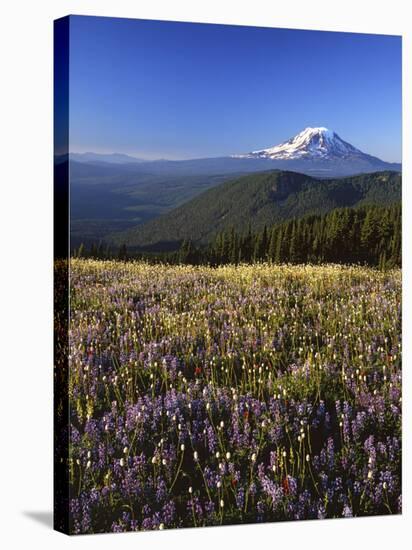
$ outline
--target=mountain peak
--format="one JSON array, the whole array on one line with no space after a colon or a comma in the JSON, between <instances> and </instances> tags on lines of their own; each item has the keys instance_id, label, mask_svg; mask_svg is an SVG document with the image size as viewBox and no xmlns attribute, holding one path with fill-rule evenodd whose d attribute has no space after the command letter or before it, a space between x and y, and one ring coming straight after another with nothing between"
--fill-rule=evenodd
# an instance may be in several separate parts
<instances>
[{"instance_id":1,"label":"mountain peak","mask_svg":"<svg viewBox=\"0 0 412 550\"><path fill-rule=\"evenodd\" d=\"M312 133L325 134L329 134L333 135L335 133L329 129L325 127L307 127L300 133Z\"/></svg>"},{"instance_id":2,"label":"mountain peak","mask_svg":"<svg viewBox=\"0 0 412 550\"><path fill-rule=\"evenodd\" d=\"M238 158L259 158L277 160L294 160L299 159L306 160L327 160L346 159L352 157L368 156L340 138L336 132L325 127L307 127L290 139L278 145L268 148L251 152L243 155L237 155Z\"/></svg>"},{"instance_id":3,"label":"mountain peak","mask_svg":"<svg viewBox=\"0 0 412 550\"><path fill-rule=\"evenodd\" d=\"M325 127L307 127L303 130L292 139L298 138L296 137L301 136L312 136L312 137L317 135L329 139L333 139L334 135L335 137L335 132Z\"/></svg>"}]
</instances>

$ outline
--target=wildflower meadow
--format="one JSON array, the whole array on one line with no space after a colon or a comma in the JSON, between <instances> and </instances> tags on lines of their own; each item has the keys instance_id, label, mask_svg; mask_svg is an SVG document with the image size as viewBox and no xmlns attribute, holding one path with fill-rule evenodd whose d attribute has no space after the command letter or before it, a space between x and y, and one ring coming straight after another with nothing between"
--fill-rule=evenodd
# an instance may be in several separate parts
<instances>
[{"instance_id":1,"label":"wildflower meadow","mask_svg":"<svg viewBox=\"0 0 412 550\"><path fill-rule=\"evenodd\" d=\"M215 267L72 259L70 267L69 385L70 440L69 447L70 517L72 533L99 533L109 531L150 530L243 523L392 514L401 513L401 271L337 265L278 265L267 263Z\"/></svg>"}]
</instances>

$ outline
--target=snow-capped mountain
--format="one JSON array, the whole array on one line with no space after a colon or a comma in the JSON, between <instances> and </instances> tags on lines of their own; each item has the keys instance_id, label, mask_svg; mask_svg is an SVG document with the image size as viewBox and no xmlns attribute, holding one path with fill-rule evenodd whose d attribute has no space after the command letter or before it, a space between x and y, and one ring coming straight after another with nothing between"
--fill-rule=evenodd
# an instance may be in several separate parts
<instances>
[{"instance_id":1,"label":"snow-capped mountain","mask_svg":"<svg viewBox=\"0 0 412 550\"><path fill-rule=\"evenodd\" d=\"M105 170L112 175L116 172L120 178L125 178L128 182L131 174L140 174L165 177L190 176L201 176L225 178L232 174L242 174L277 169L298 172L316 177L330 178L382 171L402 171L401 163L390 163L363 152L344 140L335 132L323 127L308 127L292 138L276 146L239 155L181 160L156 160L146 161L121 154L101 155L89 153L81 155L71 154L71 178L82 180L86 177L93 177L100 181ZM56 158L56 164L67 161L67 157Z\"/></svg>"},{"instance_id":2,"label":"snow-capped mountain","mask_svg":"<svg viewBox=\"0 0 412 550\"><path fill-rule=\"evenodd\" d=\"M249 153L235 156L237 158L256 158L276 160L320 160L355 159L365 158L369 159L376 158L364 153L339 137L337 133L324 127L308 127L287 141L275 146L261 150L254 151Z\"/></svg>"}]
</instances>

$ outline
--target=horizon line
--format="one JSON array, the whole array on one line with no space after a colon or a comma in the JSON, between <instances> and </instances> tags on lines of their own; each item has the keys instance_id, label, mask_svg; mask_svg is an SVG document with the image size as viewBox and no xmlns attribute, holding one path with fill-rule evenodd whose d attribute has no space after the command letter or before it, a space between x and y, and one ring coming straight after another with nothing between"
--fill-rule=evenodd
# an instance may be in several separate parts
<instances>
[{"instance_id":1,"label":"horizon line","mask_svg":"<svg viewBox=\"0 0 412 550\"><path fill-rule=\"evenodd\" d=\"M166 161L174 162L211 159L228 158L240 158L241 155L246 155L254 151L250 151L245 153L237 153L202 156L178 157L173 155L161 156L151 155L148 157L143 154L135 153L128 153L123 150L110 150L100 151L97 149L89 148L84 150L72 150L68 153L60 153L58 156L66 154L75 154L80 155L93 154L105 156L106 155L120 155L128 157L132 159L136 159L137 162L157 162L161 161L168 162ZM402 164L402 160L386 160L372 153L366 153L362 151L364 153L375 157L384 162L392 164Z\"/></svg>"}]
</instances>

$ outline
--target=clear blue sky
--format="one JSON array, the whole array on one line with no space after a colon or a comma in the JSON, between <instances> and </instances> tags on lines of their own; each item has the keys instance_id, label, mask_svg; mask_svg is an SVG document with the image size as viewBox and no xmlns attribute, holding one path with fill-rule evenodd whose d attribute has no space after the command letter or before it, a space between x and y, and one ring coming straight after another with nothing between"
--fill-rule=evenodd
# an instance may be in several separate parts
<instances>
[{"instance_id":1,"label":"clear blue sky","mask_svg":"<svg viewBox=\"0 0 412 550\"><path fill-rule=\"evenodd\" d=\"M326 126L360 149L389 161L401 161L401 37L390 36L148 21L141 20L72 16L70 27L70 146L73 151L122 152L148 158L195 158L239 153L274 145L291 137L307 126Z\"/></svg>"}]
</instances>

